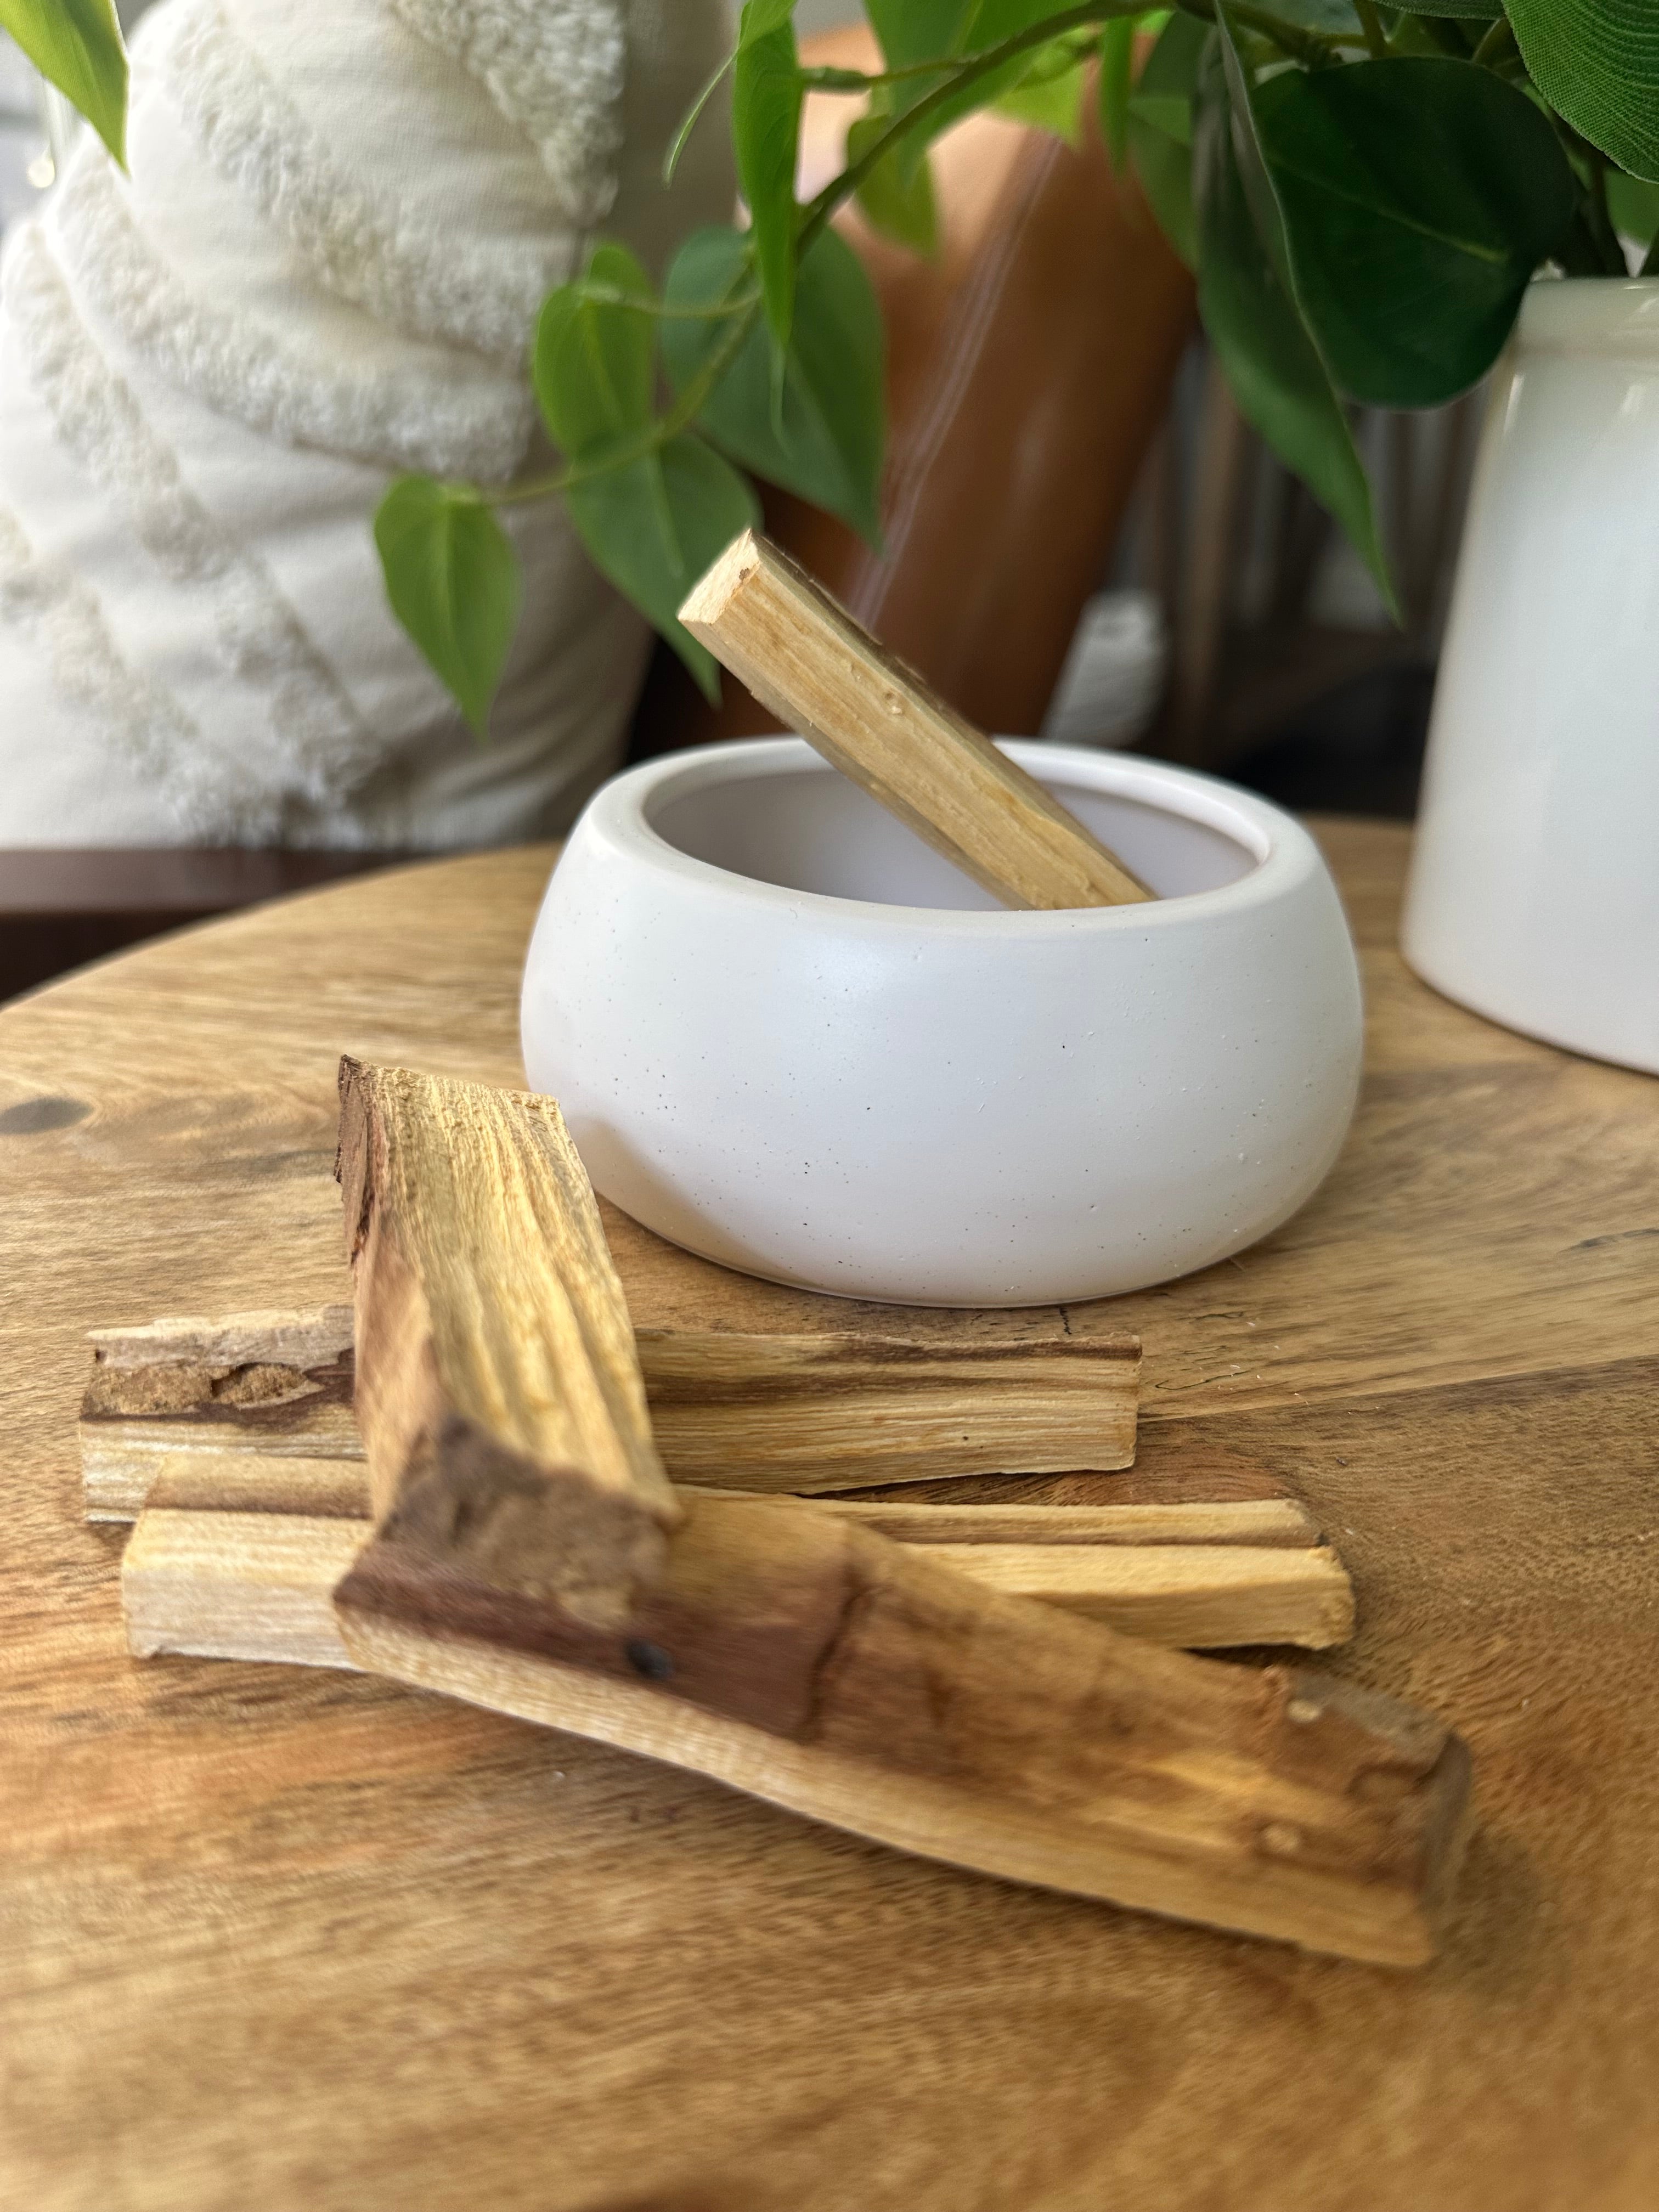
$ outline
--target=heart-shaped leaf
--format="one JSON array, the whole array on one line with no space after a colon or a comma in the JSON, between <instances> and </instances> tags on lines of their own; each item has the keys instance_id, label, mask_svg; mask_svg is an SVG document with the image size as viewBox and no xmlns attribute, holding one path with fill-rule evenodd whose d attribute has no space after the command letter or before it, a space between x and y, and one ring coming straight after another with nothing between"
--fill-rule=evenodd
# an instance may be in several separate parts
<instances>
[{"instance_id":1,"label":"heart-shaped leaf","mask_svg":"<svg viewBox=\"0 0 1659 2212\"><path fill-rule=\"evenodd\" d=\"M487 735L488 715L516 629L522 589L518 557L493 513L472 492L410 476L392 483L376 513L374 532L390 603L396 616L458 703L476 735Z\"/></svg>"},{"instance_id":2,"label":"heart-shaped leaf","mask_svg":"<svg viewBox=\"0 0 1659 2212\"><path fill-rule=\"evenodd\" d=\"M647 432L653 416L655 336L654 295L646 272L633 255L619 246L605 244L596 248L582 276L550 294L538 318L533 355L533 379L539 404L551 437L569 458L578 458Z\"/></svg>"},{"instance_id":3,"label":"heart-shaped leaf","mask_svg":"<svg viewBox=\"0 0 1659 2212\"><path fill-rule=\"evenodd\" d=\"M693 584L740 532L760 525L759 506L746 480L701 439L686 434L626 466L572 485L565 495L572 519L597 567L644 613L681 656L711 702L719 698L719 669L711 654L679 624L677 613Z\"/></svg>"},{"instance_id":4,"label":"heart-shaped leaf","mask_svg":"<svg viewBox=\"0 0 1659 2212\"><path fill-rule=\"evenodd\" d=\"M47 80L56 86L94 129L117 161L124 166L129 65L113 0L0 0L0 23Z\"/></svg>"},{"instance_id":5,"label":"heart-shaped leaf","mask_svg":"<svg viewBox=\"0 0 1659 2212\"><path fill-rule=\"evenodd\" d=\"M1357 399L1382 406L1426 407L1447 402L1484 374L1509 335L1524 290L1538 266L1559 249L1572 222L1577 198L1567 161L1547 117L1521 92L1491 72L1450 58L1395 58L1310 73L1289 70L1262 82L1250 94L1259 143L1283 222L1294 295L1338 384Z\"/></svg>"},{"instance_id":6,"label":"heart-shaped leaf","mask_svg":"<svg viewBox=\"0 0 1659 2212\"><path fill-rule=\"evenodd\" d=\"M884 336L879 309L860 258L833 228L824 229L800 262L793 326L783 367L780 408L772 405L774 364L768 333L757 326L701 410L698 422L725 451L756 473L844 518L874 544L879 537L878 496L884 443ZM676 258L665 290L670 309L688 310L730 300L746 270L744 240L729 229L710 228L694 234ZM725 325L678 312L664 322L664 353L672 383L682 392L704 366Z\"/></svg>"},{"instance_id":7,"label":"heart-shaped leaf","mask_svg":"<svg viewBox=\"0 0 1659 2212\"><path fill-rule=\"evenodd\" d=\"M1508 17L1533 82L1557 111L1586 138L1632 174L1648 180L1659 179L1659 9L1651 0L1508 0Z\"/></svg>"}]
</instances>

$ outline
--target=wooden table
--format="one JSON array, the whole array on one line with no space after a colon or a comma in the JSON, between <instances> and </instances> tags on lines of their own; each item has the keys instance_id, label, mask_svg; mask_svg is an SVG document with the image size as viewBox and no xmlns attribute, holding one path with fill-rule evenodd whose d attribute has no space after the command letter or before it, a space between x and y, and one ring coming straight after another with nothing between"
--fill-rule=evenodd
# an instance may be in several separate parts
<instances>
[{"instance_id":1,"label":"wooden table","mask_svg":"<svg viewBox=\"0 0 1659 2212\"><path fill-rule=\"evenodd\" d=\"M1480 1819L1445 1957L1417 1977L1315 1959L917 1863L624 1756L360 1678L125 1656L116 1593L118 1534L80 1522L73 1424L92 1323L340 1295L332 1073L339 1050L515 1082L517 969L549 856L537 852L447 863L316 894L118 958L0 1015L0 1163L6 1519L0 1566L0 2203L28 2212L1649 2212L1659 2200L1659 1084L1529 1044L1441 1002L1407 977L1391 946L1404 833L1352 824L1328 831L1367 963L1371 1048L1364 1106L1346 1154L1316 1203L1256 1251L1179 1285L1072 1314L1073 1327L1136 1326L1147 1348L1144 1461L1206 1487L1267 1467L1315 1504L1355 1571L1363 1627L1341 1669L1437 1707L1472 1743Z\"/></svg>"}]
</instances>

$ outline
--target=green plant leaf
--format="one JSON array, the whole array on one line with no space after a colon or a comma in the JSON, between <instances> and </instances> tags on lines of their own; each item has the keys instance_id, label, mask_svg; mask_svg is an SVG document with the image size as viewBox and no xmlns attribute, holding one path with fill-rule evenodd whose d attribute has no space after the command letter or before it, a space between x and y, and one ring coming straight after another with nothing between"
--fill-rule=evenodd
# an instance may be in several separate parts
<instances>
[{"instance_id":1,"label":"green plant leaf","mask_svg":"<svg viewBox=\"0 0 1659 2212\"><path fill-rule=\"evenodd\" d=\"M792 22L796 0L748 0L741 15L738 44L740 49Z\"/></svg>"},{"instance_id":2,"label":"green plant leaf","mask_svg":"<svg viewBox=\"0 0 1659 2212\"><path fill-rule=\"evenodd\" d=\"M684 434L627 466L571 486L565 495L573 521L597 567L644 613L682 658L711 702L719 700L719 669L712 655L680 625L677 614L692 585L742 530L760 526L759 506L746 480L699 437Z\"/></svg>"},{"instance_id":3,"label":"green plant leaf","mask_svg":"<svg viewBox=\"0 0 1659 2212\"><path fill-rule=\"evenodd\" d=\"M538 323L532 359L534 386L550 434L566 455L573 459L647 432L653 416L654 293L643 268L634 256L620 246L603 244L595 248L582 276L554 290L544 304ZM594 296L598 287L624 300Z\"/></svg>"},{"instance_id":4,"label":"green plant leaf","mask_svg":"<svg viewBox=\"0 0 1659 2212\"><path fill-rule=\"evenodd\" d=\"M833 228L823 230L803 258L799 273L795 318L783 371L781 410L773 404L773 356L767 332L757 325L700 411L698 422L726 453L757 474L844 518L873 544L879 543L878 492L884 444L884 335L879 308L860 258ZM709 228L695 233L675 258L665 293L671 308L699 307L726 299L746 267L745 240L730 229ZM717 322L675 314L664 323L664 354L672 381L681 392L702 369L723 327Z\"/></svg>"},{"instance_id":5,"label":"green plant leaf","mask_svg":"<svg viewBox=\"0 0 1659 2212\"><path fill-rule=\"evenodd\" d=\"M1633 178L1618 171L1610 171L1607 177L1609 211L1616 230L1646 246L1659 232L1659 184Z\"/></svg>"},{"instance_id":6,"label":"green plant leaf","mask_svg":"<svg viewBox=\"0 0 1659 2212\"><path fill-rule=\"evenodd\" d=\"M1531 276L1560 246L1572 222L1577 198L1567 161L1548 119L1523 94L1490 71L1447 58L1397 57L1310 73L1289 70L1261 83L1251 94L1258 140L1283 223L1294 296L1339 386L1365 404L1407 408L1439 405L1479 380L1506 340Z\"/></svg>"},{"instance_id":7,"label":"green plant leaf","mask_svg":"<svg viewBox=\"0 0 1659 2212\"><path fill-rule=\"evenodd\" d=\"M1098 86L1102 135L1115 170L1121 174L1127 161L1127 139L1136 24L1133 18L1122 17L1106 23L1101 35Z\"/></svg>"},{"instance_id":8,"label":"green plant leaf","mask_svg":"<svg viewBox=\"0 0 1659 2212\"><path fill-rule=\"evenodd\" d=\"M472 492L416 476L394 482L376 512L374 533L390 603L395 615L459 704L476 735L486 736L489 714L517 624L523 586L516 553L493 513Z\"/></svg>"},{"instance_id":9,"label":"green plant leaf","mask_svg":"<svg viewBox=\"0 0 1659 2212\"><path fill-rule=\"evenodd\" d=\"M1501 0L1387 0L1398 13L1468 21L1493 21L1504 12Z\"/></svg>"},{"instance_id":10,"label":"green plant leaf","mask_svg":"<svg viewBox=\"0 0 1659 2212\"><path fill-rule=\"evenodd\" d=\"M962 42L979 0L866 0L866 10L890 69L908 68L937 58L949 58L961 51Z\"/></svg>"},{"instance_id":11,"label":"green plant leaf","mask_svg":"<svg viewBox=\"0 0 1659 2212\"><path fill-rule=\"evenodd\" d=\"M938 249L938 219L932 169L924 148L920 160L908 166L899 158L899 149L894 146L875 162L857 189L858 204L874 228L914 252L931 257ZM870 112L853 123L848 131L846 150L848 163L855 163L889 125L891 110L878 94L872 100Z\"/></svg>"},{"instance_id":12,"label":"green plant leaf","mask_svg":"<svg viewBox=\"0 0 1659 2212\"><path fill-rule=\"evenodd\" d=\"M803 82L791 22L750 37L751 11L761 0L747 0L734 71L732 132L740 188L750 215L759 276L767 319L779 348L787 345L793 309L798 210L794 193Z\"/></svg>"},{"instance_id":13,"label":"green plant leaf","mask_svg":"<svg viewBox=\"0 0 1659 2212\"><path fill-rule=\"evenodd\" d=\"M113 0L0 0L0 28L9 33L43 76L58 88L93 127L118 162L124 167L128 76L127 58Z\"/></svg>"},{"instance_id":14,"label":"green plant leaf","mask_svg":"<svg viewBox=\"0 0 1659 2212\"><path fill-rule=\"evenodd\" d=\"M1212 33L1204 23L1178 12L1166 23L1146 63L1127 107L1127 142L1133 171L1166 238L1190 269L1198 266L1199 251L1192 183L1192 105L1202 58Z\"/></svg>"},{"instance_id":15,"label":"green plant leaf","mask_svg":"<svg viewBox=\"0 0 1659 2212\"><path fill-rule=\"evenodd\" d=\"M1301 477L1344 528L1379 585L1391 611L1398 613L1393 583L1376 529L1369 486L1344 410L1322 357L1257 231L1241 173L1236 119L1226 92L1220 54L1213 50L1206 58L1203 83L1194 112L1194 162L1200 234L1199 302L1201 318L1241 410L1287 466Z\"/></svg>"},{"instance_id":16,"label":"green plant leaf","mask_svg":"<svg viewBox=\"0 0 1659 2212\"><path fill-rule=\"evenodd\" d=\"M1540 92L1570 125L1624 168L1643 179L1659 180L1659 9L1649 0L1508 0L1508 17L1530 76Z\"/></svg>"},{"instance_id":17,"label":"green plant leaf","mask_svg":"<svg viewBox=\"0 0 1659 2212\"><path fill-rule=\"evenodd\" d=\"M1051 46L1037 49L1023 75L990 103L996 112L1050 133L1074 147L1081 143L1083 107L1086 87L1084 63L1069 42L1058 40Z\"/></svg>"}]
</instances>

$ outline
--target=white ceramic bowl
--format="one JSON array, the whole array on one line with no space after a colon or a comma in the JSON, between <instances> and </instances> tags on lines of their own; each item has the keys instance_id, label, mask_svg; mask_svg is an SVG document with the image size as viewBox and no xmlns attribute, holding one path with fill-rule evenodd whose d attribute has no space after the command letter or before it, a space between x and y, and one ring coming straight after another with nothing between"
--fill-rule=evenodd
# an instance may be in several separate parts
<instances>
[{"instance_id":1,"label":"white ceramic bowl","mask_svg":"<svg viewBox=\"0 0 1659 2212\"><path fill-rule=\"evenodd\" d=\"M1160 763L1028 742L1006 746L1161 894L1156 904L1048 913L1004 910L795 738L713 746L647 763L601 788L576 825L550 883L528 954L521 1013L528 1079L559 1101L597 1188L635 1218L683 1246L745 1272L825 1291L919 1304L1012 1305L1089 1298L1146 1286L1204 1267L1261 1238L1308 1199L1336 1158L1356 1098L1362 1038L1358 969L1338 897L1315 844L1293 820L1254 795Z\"/></svg>"}]
</instances>

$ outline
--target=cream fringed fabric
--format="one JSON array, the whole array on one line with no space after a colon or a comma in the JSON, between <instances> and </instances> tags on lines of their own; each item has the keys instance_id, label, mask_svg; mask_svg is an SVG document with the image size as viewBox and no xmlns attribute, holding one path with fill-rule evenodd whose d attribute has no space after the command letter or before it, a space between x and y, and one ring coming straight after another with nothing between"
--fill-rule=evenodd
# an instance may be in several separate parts
<instances>
[{"instance_id":1,"label":"cream fringed fabric","mask_svg":"<svg viewBox=\"0 0 1659 2212\"><path fill-rule=\"evenodd\" d=\"M536 308L602 231L659 265L687 228L728 215L732 188L720 131L704 131L672 196L657 181L663 146L729 36L725 0L161 0L136 37L128 179L86 134L44 214L9 235L0 263L0 846L270 842L433 848L558 830L615 761L647 642L642 623L592 570L556 505L513 509L526 610L486 747L478 747L386 610L369 524L391 471L501 482L547 463L523 366Z\"/></svg>"}]
</instances>

